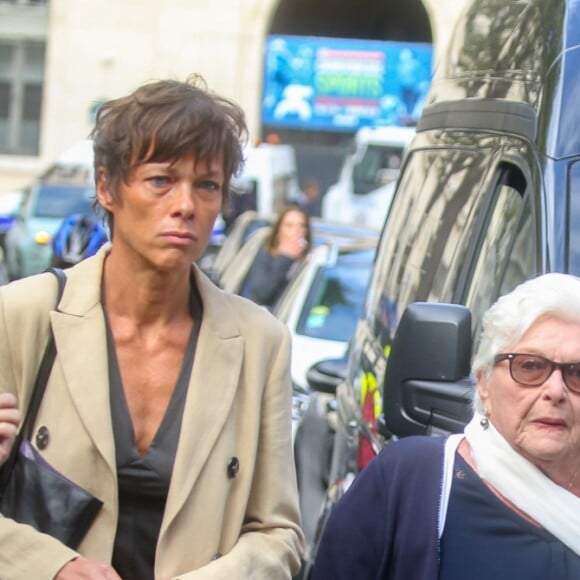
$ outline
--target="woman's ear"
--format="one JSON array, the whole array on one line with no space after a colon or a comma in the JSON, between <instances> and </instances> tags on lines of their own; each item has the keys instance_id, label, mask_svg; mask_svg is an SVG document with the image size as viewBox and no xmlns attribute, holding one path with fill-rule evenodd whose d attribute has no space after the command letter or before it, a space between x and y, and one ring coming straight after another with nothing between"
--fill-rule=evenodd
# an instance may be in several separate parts
<instances>
[{"instance_id":1,"label":"woman's ear","mask_svg":"<svg viewBox=\"0 0 580 580\"><path fill-rule=\"evenodd\" d=\"M479 395L484 407L489 411L489 392L490 374L488 370L479 369L476 374L476 385Z\"/></svg>"},{"instance_id":2,"label":"woman's ear","mask_svg":"<svg viewBox=\"0 0 580 580\"><path fill-rule=\"evenodd\" d=\"M113 196L111 195L109 181L107 178L106 172L104 167L100 167L97 169L96 190L96 194L99 204L106 210L110 211L113 204Z\"/></svg>"}]
</instances>

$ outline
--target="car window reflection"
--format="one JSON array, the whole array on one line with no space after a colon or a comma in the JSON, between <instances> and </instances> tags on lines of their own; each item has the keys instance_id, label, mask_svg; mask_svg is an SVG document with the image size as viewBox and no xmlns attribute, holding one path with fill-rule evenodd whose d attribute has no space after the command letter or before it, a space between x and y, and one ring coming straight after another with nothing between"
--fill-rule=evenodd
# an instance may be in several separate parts
<instances>
[{"instance_id":1,"label":"car window reflection","mask_svg":"<svg viewBox=\"0 0 580 580\"><path fill-rule=\"evenodd\" d=\"M90 188L78 186L58 185L43 185L38 192L36 203L33 213L35 217L56 218L62 218L75 213L89 213L92 203L94 194L94 190Z\"/></svg>"}]
</instances>

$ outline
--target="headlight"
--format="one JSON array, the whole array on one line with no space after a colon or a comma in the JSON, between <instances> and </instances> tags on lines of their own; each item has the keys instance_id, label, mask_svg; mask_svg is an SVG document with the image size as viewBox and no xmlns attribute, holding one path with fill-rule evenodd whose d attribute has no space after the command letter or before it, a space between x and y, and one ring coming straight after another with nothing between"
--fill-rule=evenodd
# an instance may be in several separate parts
<instances>
[{"instance_id":1,"label":"headlight","mask_svg":"<svg viewBox=\"0 0 580 580\"><path fill-rule=\"evenodd\" d=\"M34 241L39 245L47 245L50 243L51 239L51 235L49 232L40 230L42 231L35 232L37 233L34 236Z\"/></svg>"}]
</instances>

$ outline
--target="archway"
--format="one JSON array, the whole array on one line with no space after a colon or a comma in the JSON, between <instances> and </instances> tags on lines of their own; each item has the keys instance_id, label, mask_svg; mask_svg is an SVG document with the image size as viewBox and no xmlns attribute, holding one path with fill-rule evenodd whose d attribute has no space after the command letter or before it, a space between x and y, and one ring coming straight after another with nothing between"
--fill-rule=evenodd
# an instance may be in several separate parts
<instances>
[{"instance_id":1,"label":"archway","mask_svg":"<svg viewBox=\"0 0 580 580\"><path fill-rule=\"evenodd\" d=\"M338 0L281 0L272 20L269 34L303 35L382 40L402 40L416 42L432 42L432 33L429 18L421 0Z\"/></svg>"},{"instance_id":2,"label":"archway","mask_svg":"<svg viewBox=\"0 0 580 580\"><path fill-rule=\"evenodd\" d=\"M324 37L328 38L433 43L432 29L428 14L421 0L311 0L280 0L271 20L268 35L278 35ZM262 125L262 138L274 132L281 141L291 144L296 148L300 177L315 177L320 183L323 192L335 180L345 153L350 146L353 133L347 131L305 130Z\"/></svg>"}]
</instances>

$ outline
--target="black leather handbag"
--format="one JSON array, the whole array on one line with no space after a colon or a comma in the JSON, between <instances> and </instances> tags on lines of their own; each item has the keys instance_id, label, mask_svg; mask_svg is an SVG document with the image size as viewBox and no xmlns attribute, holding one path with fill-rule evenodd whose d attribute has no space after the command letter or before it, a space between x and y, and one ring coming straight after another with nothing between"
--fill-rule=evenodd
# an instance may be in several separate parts
<instances>
[{"instance_id":1,"label":"black leather handbag","mask_svg":"<svg viewBox=\"0 0 580 580\"><path fill-rule=\"evenodd\" d=\"M49 534L73 549L79 545L94 521L103 504L100 500L61 474L48 464L30 443L33 427L53 364L56 354L56 347L51 330L25 417L8 459L0 470L0 511L4 516L32 526L39 531ZM63 291L66 277L62 270L52 268L49 270L57 276L59 283L57 306Z\"/></svg>"}]
</instances>

